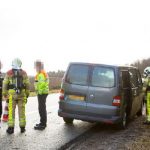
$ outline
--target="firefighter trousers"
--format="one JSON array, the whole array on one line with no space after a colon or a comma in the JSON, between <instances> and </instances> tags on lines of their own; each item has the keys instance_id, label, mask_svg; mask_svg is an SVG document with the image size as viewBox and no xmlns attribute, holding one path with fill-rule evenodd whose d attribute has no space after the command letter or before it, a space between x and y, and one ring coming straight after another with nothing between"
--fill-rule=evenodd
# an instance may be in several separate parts
<instances>
[{"instance_id":1,"label":"firefighter trousers","mask_svg":"<svg viewBox=\"0 0 150 150\"><path fill-rule=\"evenodd\" d=\"M17 105L18 107L19 123L20 128L21 127L25 127L26 123L25 108L26 101L26 97L18 98L18 96L10 95L9 98L9 106L8 104L9 108L8 106L9 111L8 122L8 126L10 127L14 127L15 125L15 111Z\"/></svg>"}]
</instances>

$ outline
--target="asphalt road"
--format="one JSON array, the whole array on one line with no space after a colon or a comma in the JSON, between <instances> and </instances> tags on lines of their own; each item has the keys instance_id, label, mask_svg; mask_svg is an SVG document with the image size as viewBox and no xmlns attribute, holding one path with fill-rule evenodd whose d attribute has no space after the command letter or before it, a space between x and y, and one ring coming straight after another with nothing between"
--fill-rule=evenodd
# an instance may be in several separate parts
<instances>
[{"instance_id":1,"label":"asphalt road","mask_svg":"<svg viewBox=\"0 0 150 150\"><path fill-rule=\"evenodd\" d=\"M20 133L20 129L18 124L17 110L16 113L16 119L15 134L11 135L6 134L7 124L8 123L2 123L2 126L0 130L0 150L37 150L58 149L67 143L79 136L83 133L90 129L90 128L94 126L94 124L89 123L75 120L73 124L74 125L66 125L63 120L62 118L58 117L57 113L58 109L58 94L52 94L48 96L47 101L47 107L48 117L47 128L43 131L38 131L33 129L34 125L39 122L39 117L37 105L37 99L36 97L32 97L28 99L28 102L26 106L26 113L27 121L26 132L22 134Z\"/></svg>"}]
</instances>

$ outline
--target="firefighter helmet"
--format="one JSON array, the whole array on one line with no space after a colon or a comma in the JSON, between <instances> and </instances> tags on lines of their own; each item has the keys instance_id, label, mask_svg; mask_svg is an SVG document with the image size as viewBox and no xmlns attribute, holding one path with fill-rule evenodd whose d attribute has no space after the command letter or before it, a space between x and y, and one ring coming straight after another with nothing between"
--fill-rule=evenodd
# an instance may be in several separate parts
<instances>
[{"instance_id":1,"label":"firefighter helmet","mask_svg":"<svg viewBox=\"0 0 150 150\"><path fill-rule=\"evenodd\" d=\"M15 58L12 62L12 68L15 69L21 69L22 62L21 61L19 58Z\"/></svg>"},{"instance_id":2,"label":"firefighter helmet","mask_svg":"<svg viewBox=\"0 0 150 150\"><path fill-rule=\"evenodd\" d=\"M145 77L150 76L150 67L146 67L144 70L144 73L143 73Z\"/></svg>"}]
</instances>

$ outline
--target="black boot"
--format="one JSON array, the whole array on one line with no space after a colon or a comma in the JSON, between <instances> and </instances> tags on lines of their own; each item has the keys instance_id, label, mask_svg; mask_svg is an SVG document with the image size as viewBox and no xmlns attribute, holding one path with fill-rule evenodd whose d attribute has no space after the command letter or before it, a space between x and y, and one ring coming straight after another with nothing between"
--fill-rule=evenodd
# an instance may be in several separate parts
<instances>
[{"instance_id":1,"label":"black boot","mask_svg":"<svg viewBox=\"0 0 150 150\"><path fill-rule=\"evenodd\" d=\"M34 126L36 127L40 125L42 124L40 123L39 123Z\"/></svg>"},{"instance_id":2,"label":"black boot","mask_svg":"<svg viewBox=\"0 0 150 150\"><path fill-rule=\"evenodd\" d=\"M14 132L14 127L7 127L9 128L5 131L9 134L13 134Z\"/></svg>"},{"instance_id":3,"label":"black boot","mask_svg":"<svg viewBox=\"0 0 150 150\"><path fill-rule=\"evenodd\" d=\"M35 130L44 130L46 127L46 125L38 124L37 123L34 127Z\"/></svg>"},{"instance_id":4,"label":"black boot","mask_svg":"<svg viewBox=\"0 0 150 150\"><path fill-rule=\"evenodd\" d=\"M20 127L21 131L20 129L21 133L24 133L26 131L25 127Z\"/></svg>"},{"instance_id":5,"label":"black boot","mask_svg":"<svg viewBox=\"0 0 150 150\"><path fill-rule=\"evenodd\" d=\"M39 126L43 126L47 127L47 125L43 125L42 123L39 123L35 125L35 127Z\"/></svg>"}]
</instances>

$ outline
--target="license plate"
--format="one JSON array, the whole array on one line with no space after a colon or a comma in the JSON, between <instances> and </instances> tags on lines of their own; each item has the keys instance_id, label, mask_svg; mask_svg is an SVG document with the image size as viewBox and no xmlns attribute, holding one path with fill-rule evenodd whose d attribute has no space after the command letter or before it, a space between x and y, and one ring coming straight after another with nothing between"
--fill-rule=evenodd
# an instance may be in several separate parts
<instances>
[{"instance_id":1,"label":"license plate","mask_svg":"<svg viewBox=\"0 0 150 150\"><path fill-rule=\"evenodd\" d=\"M84 96L79 96L73 95L69 95L68 98L72 100L78 100L83 101L84 100Z\"/></svg>"}]
</instances>

